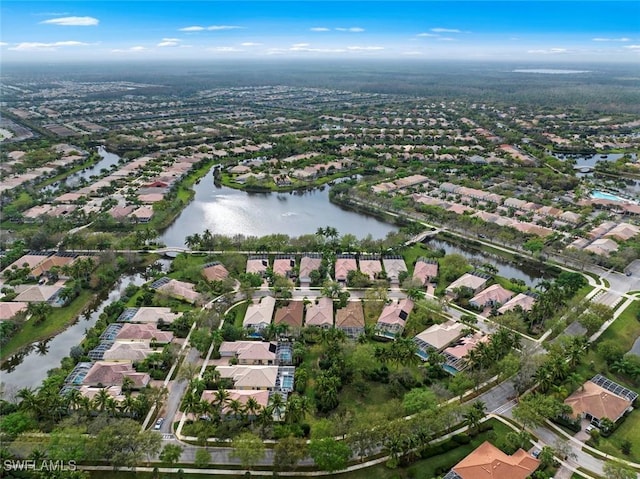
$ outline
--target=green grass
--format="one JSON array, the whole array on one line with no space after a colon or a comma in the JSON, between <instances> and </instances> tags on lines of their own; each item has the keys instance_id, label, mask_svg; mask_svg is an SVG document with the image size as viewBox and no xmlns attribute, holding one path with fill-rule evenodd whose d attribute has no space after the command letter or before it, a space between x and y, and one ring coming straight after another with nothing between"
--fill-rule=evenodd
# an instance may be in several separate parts
<instances>
[{"instance_id":1,"label":"green grass","mask_svg":"<svg viewBox=\"0 0 640 479\"><path fill-rule=\"evenodd\" d=\"M424 256L425 257L434 252L425 245L421 243L417 243L408 248L407 248L402 251L402 255L404 259L408 269L409 275L413 275L414 266L417 259Z\"/></svg>"},{"instance_id":2,"label":"green grass","mask_svg":"<svg viewBox=\"0 0 640 479\"><path fill-rule=\"evenodd\" d=\"M637 433L640 429L640 411L635 410L630 413L618 427L611 436L605 438L601 437L598 444L597 449L608 454L623 458L637 463L640 462L640 434ZM621 451L620 446L625 440L630 441L632 445L630 454L626 457Z\"/></svg>"},{"instance_id":3,"label":"green grass","mask_svg":"<svg viewBox=\"0 0 640 479\"><path fill-rule=\"evenodd\" d=\"M68 306L61 308L54 308L52 312L44 322L40 324L36 324L32 321L28 321L22 324L19 332L3 347L0 355L0 359L4 360L22 348L36 341L42 340L51 337L63 330L73 322L80 314L92 298L93 295L91 291L83 290L78 297L73 300Z\"/></svg>"}]
</instances>

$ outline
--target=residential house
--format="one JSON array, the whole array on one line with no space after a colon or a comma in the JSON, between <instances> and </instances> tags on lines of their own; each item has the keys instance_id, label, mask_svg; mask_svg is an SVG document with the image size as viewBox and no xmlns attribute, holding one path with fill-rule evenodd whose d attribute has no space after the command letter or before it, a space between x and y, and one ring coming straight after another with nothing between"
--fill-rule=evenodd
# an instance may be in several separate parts
<instances>
[{"instance_id":1,"label":"residential house","mask_svg":"<svg viewBox=\"0 0 640 479\"><path fill-rule=\"evenodd\" d=\"M115 341L109 349L102 354L102 360L115 360L122 361L124 360L134 362L143 361L146 357L155 352L150 346L149 341L131 341L129 342Z\"/></svg>"},{"instance_id":2,"label":"residential house","mask_svg":"<svg viewBox=\"0 0 640 479\"><path fill-rule=\"evenodd\" d=\"M228 394L228 399L222 409L221 413L224 417L233 413L228 406L231 401L238 401L241 405L245 407L250 398L253 398L260 408L252 413L248 411L247 412L250 418L255 418L260 411L268 406L270 392L267 390L246 390L233 389L224 391ZM217 400L217 391L211 390L204 390L201 396L201 400L215 403Z\"/></svg>"},{"instance_id":3,"label":"residential house","mask_svg":"<svg viewBox=\"0 0 640 479\"><path fill-rule=\"evenodd\" d=\"M486 441L477 448L461 461L453 467L451 471L443 479L527 479L538 467L541 462L522 449L518 449L513 455L507 455L487 441Z\"/></svg>"},{"instance_id":4,"label":"residential house","mask_svg":"<svg viewBox=\"0 0 640 479\"><path fill-rule=\"evenodd\" d=\"M169 343L173 340L174 335L173 332L159 330L155 324L150 323L136 324L129 323L124 324L116 336L116 341L132 340L137 341L151 341L162 344Z\"/></svg>"},{"instance_id":5,"label":"residential house","mask_svg":"<svg viewBox=\"0 0 640 479\"><path fill-rule=\"evenodd\" d=\"M342 255L337 255L335 266L335 277L336 281L343 283L347 282L348 273L351 271L356 271L357 269L356 258L352 255L344 254Z\"/></svg>"},{"instance_id":6,"label":"residential house","mask_svg":"<svg viewBox=\"0 0 640 479\"><path fill-rule=\"evenodd\" d=\"M153 209L149 206L144 205L136 209L132 212L130 216L138 223L148 223L152 218L154 214Z\"/></svg>"},{"instance_id":7,"label":"residential house","mask_svg":"<svg viewBox=\"0 0 640 479\"><path fill-rule=\"evenodd\" d=\"M296 332L300 330L303 324L304 304L302 301L295 301L291 300L285 305L278 308L275 313L274 324L278 325L283 324L288 326L290 332Z\"/></svg>"},{"instance_id":8,"label":"residential house","mask_svg":"<svg viewBox=\"0 0 640 479\"><path fill-rule=\"evenodd\" d=\"M349 301L345 307L337 310L336 315L336 328L343 330L349 338L355 339L364 333L365 322L363 309L361 301L357 300L355 301Z\"/></svg>"},{"instance_id":9,"label":"residential house","mask_svg":"<svg viewBox=\"0 0 640 479\"><path fill-rule=\"evenodd\" d=\"M619 421L626 413L632 410L633 404L637 398L638 394L600 375L597 375L589 381L585 382L578 390L565 399L564 403L568 405L572 408L572 416L583 418L590 420L593 425L600 426L601 420L605 418L615 422Z\"/></svg>"},{"instance_id":10,"label":"residential house","mask_svg":"<svg viewBox=\"0 0 640 479\"><path fill-rule=\"evenodd\" d=\"M275 307L276 300L271 296L265 296L259 303L250 304L247 309L243 323L243 328L252 329L257 332L261 331L269 325L271 321Z\"/></svg>"},{"instance_id":11,"label":"residential house","mask_svg":"<svg viewBox=\"0 0 640 479\"><path fill-rule=\"evenodd\" d=\"M467 288L473 291L474 294L476 294L484 287L488 280L489 276L485 274L481 273L472 273L466 273L452 283L445 289L448 294L454 294L457 288Z\"/></svg>"},{"instance_id":12,"label":"residential house","mask_svg":"<svg viewBox=\"0 0 640 479\"><path fill-rule=\"evenodd\" d=\"M462 337L464 333L465 326L461 323L450 320L441 324L435 324L426 329L414 337L414 341L418 348L417 354L421 359L426 360L431 350L440 351L447 347L448 345Z\"/></svg>"},{"instance_id":13,"label":"residential house","mask_svg":"<svg viewBox=\"0 0 640 479\"><path fill-rule=\"evenodd\" d=\"M14 299L17 302L46 302L55 307L59 307L63 305L64 302L59 298L59 293L63 288L59 285L18 285L12 288L17 295Z\"/></svg>"},{"instance_id":14,"label":"residential house","mask_svg":"<svg viewBox=\"0 0 640 479\"><path fill-rule=\"evenodd\" d=\"M258 366L235 365L231 366L218 366L216 369L220 374L222 378L229 378L233 380L234 384L234 389L245 390L275 390L279 367L277 366Z\"/></svg>"},{"instance_id":15,"label":"residential house","mask_svg":"<svg viewBox=\"0 0 640 479\"><path fill-rule=\"evenodd\" d=\"M584 250L589 251L595 254L603 256L609 256L613 252L618 251L618 244L614 241L608 238L601 238L595 240L589 245L584 248Z\"/></svg>"},{"instance_id":16,"label":"residential house","mask_svg":"<svg viewBox=\"0 0 640 479\"><path fill-rule=\"evenodd\" d=\"M392 285L397 285L399 282L399 277L401 273L406 273L407 269L406 265L402 256L396 255L392 255L383 257L383 264L385 272L387 277L390 281Z\"/></svg>"},{"instance_id":17,"label":"residential house","mask_svg":"<svg viewBox=\"0 0 640 479\"><path fill-rule=\"evenodd\" d=\"M399 301L398 303L391 303L384 308L376 324L375 333L378 337L389 339L394 339L403 332L407 319L414 306L413 300L407 298Z\"/></svg>"},{"instance_id":18,"label":"residential house","mask_svg":"<svg viewBox=\"0 0 640 479\"><path fill-rule=\"evenodd\" d=\"M127 361L122 362L116 361L97 361L91 367L82 381L83 385L99 387L122 386L124 378L130 378L133 382L134 387L138 389L146 386L150 380L149 374L136 372L131 362Z\"/></svg>"},{"instance_id":19,"label":"residential house","mask_svg":"<svg viewBox=\"0 0 640 479\"><path fill-rule=\"evenodd\" d=\"M489 307L493 307L501 305L513 297L513 293L498 284L494 284L479 292L470 299L469 304L474 307L482 309Z\"/></svg>"},{"instance_id":20,"label":"residential house","mask_svg":"<svg viewBox=\"0 0 640 479\"><path fill-rule=\"evenodd\" d=\"M269 265L267 255L254 255L248 257L246 268L246 272L249 273L259 274L261 276L265 275Z\"/></svg>"},{"instance_id":21,"label":"residential house","mask_svg":"<svg viewBox=\"0 0 640 479\"><path fill-rule=\"evenodd\" d=\"M481 343L489 340L490 337L481 332L476 332L476 333L460 338L444 349L442 352L446 359L446 363L445 364L456 371L461 371L465 369L467 365L466 360L467 355ZM447 367L446 370L450 371Z\"/></svg>"},{"instance_id":22,"label":"residential house","mask_svg":"<svg viewBox=\"0 0 640 479\"><path fill-rule=\"evenodd\" d=\"M195 291L195 287L192 283L181 281L175 279L171 279L156 289L157 291L165 293L170 296L189 303L194 304L201 300L201 295Z\"/></svg>"},{"instance_id":23,"label":"residential house","mask_svg":"<svg viewBox=\"0 0 640 479\"><path fill-rule=\"evenodd\" d=\"M207 280L211 282L218 281L222 281L228 277L229 273L223 264L219 262L210 262L203 266L202 274Z\"/></svg>"},{"instance_id":24,"label":"residential house","mask_svg":"<svg viewBox=\"0 0 640 479\"><path fill-rule=\"evenodd\" d=\"M287 278L292 276L292 273L295 267L295 257L288 255L277 255L274 260L273 267L273 273L280 276L287 277Z\"/></svg>"},{"instance_id":25,"label":"residential house","mask_svg":"<svg viewBox=\"0 0 640 479\"><path fill-rule=\"evenodd\" d=\"M534 304L536 300L535 296L532 294L519 293L519 294L509 300L501 306L498 310L498 314L503 314L507 312L515 309L519 307L523 311L530 311Z\"/></svg>"},{"instance_id":26,"label":"residential house","mask_svg":"<svg viewBox=\"0 0 640 479\"><path fill-rule=\"evenodd\" d=\"M437 277L438 273L438 261L422 257L417 260L414 268L413 277L415 280L420 281L423 286L424 286L433 281Z\"/></svg>"},{"instance_id":27,"label":"residential house","mask_svg":"<svg viewBox=\"0 0 640 479\"><path fill-rule=\"evenodd\" d=\"M325 329L332 328L334 323L334 317L333 302L332 298L322 297L307 306L305 326L316 326Z\"/></svg>"},{"instance_id":28,"label":"residential house","mask_svg":"<svg viewBox=\"0 0 640 479\"><path fill-rule=\"evenodd\" d=\"M219 351L221 358L232 358L236 359L238 364L243 365L272 365L276 364L276 356L277 344L273 342L251 341L235 341L233 342L223 341L220 346Z\"/></svg>"},{"instance_id":29,"label":"residential house","mask_svg":"<svg viewBox=\"0 0 640 479\"><path fill-rule=\"evenodd\" d=\"M614 238L620 241L627 241L640 234L640 227L631 224L625 223L621 223L614 227L609 232L604 235L604 237L609 238Z\"/></svg>"},{"instance_id":30,"label":"residential house","mask_svg":"<svg viewBox=\"0 0 640 479\"><path fill-rule=\"evenodd\" d=\"M321 267L322 259L321 255L313 253L303 255L300 261L299 274L299 279L301 286L306 287L310 286L311 282L311 273Z\"/></svg>"},{"instance_id":31,"label":"residential house","mask_svg":"<svg viewBox=\"0 0 640 479\"><path fill-rule=\"evenodd\" d=\"M0 321L11 319L17 314L26 310L28 306L28 302L0 302Z\"/></svg>"},{"instance_id":32,"label":"residential house","mask_svg":"<svg viewBox=\"0 0 640 479\"><path fill-rule=\"evenodd\" d=\"M169 307L141 307L139 308L126 308L117 321L119 322L142 323L151 323L160 325L167 324L171 324L176 319L182 316L182 313L173 313Z\"/></svg>"},{"instance_id":33,"label":"residential house","mask_svg":"<svg viewBox=\"0 0 640 479\"><path fill-rule=\"evenodd\" d=\"M382 271L382 266L379 258L373 257L369 257L361 255L359 259L359 263L360 271L368 276L370 280L375 280Z\"/></svg>"}]
</instances>

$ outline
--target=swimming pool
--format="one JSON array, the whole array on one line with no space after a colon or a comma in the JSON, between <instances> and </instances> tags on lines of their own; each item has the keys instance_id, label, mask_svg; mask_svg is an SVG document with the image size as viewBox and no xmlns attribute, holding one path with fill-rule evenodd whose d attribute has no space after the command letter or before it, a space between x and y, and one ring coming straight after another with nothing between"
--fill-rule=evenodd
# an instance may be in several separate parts
<instances>
[{"instance_id":1,"label":"swimming pool","mask_svg":"<svg viewBox=\"0 0 640 479\"><path fill-rule=\"evenodd\" d=\"M281 377L281 389L285 391L293 391L294 377L289 375L284 375L282 376Z\"/></svg>"},{"instance_id":2,"label":"swimming pool","mask_svg":"<svg viewBox=\"0 0 640 479\"><path fill-rule=\"evenodd\" d=\"M595 190L591 193L590 197L594 199L603 199L611 201L622 202L637 204L636 201L629 200L613 194L601 191Z\"/></svg>"}]
</instances>

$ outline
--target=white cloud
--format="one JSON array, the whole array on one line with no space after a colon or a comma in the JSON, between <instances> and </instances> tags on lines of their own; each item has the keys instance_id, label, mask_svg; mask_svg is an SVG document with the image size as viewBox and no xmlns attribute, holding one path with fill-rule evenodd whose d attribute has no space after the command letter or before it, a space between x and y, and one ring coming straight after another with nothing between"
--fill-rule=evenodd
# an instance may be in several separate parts
<instances>
[{"instance_id":1,"label":"white cloud","mask_svg":"<svg viewBox=\"0 0 640 479\"><path fill-rule=\"evenodd\" d=\"M58 49L59 47L63 47L86 46L90 44L82 42L74 41L60 41L52 43L30 42L23 42L18 44L14 47L11 47L10 50L23 51L52 51Z\"/></svg>"},{"instance_id":2,"label":"white cloud","mask_svg":"<svg viewBox=\"0 0 640 479\"><path fill-rule=\"evenodd\" d=\"M441 37L436 40L441 41L445 41L449 42L450 41L458 41L454 38L450 37Z\"/></svg>"},{"instance_id":3,"label":"white cloud","mask_svg":"<svg viewBox=\"0 0 640 479\"><path fill-rule=\"evenodd\" d=\"M5 42L0 42L0 46L6 46L9 44Z\"/></svg>"},{"instance_id":4,"label":"white cloud","mask_svg":"<svg viewBox=\"0 0 640 479\"><path fill-rule=\"evenodd\" d=\"M87 16L83 17L72 16L68 17L55 18L46 20L39 23L46 24L50 24L64 26L94 26L99 24L99 20L96 18Z\"/></svg>"},{"instance_id":5,"label":"white cloud","mask_svg":"<svg viewBox=\"0 0 640 479\"><path fill-rule=\"evenodd\" d=\"M129 49L129 50L134 52L143 51L147 50L147 48L143 46L134 46Z\"/></svg>"},{"instance_id":6,"label":"white cloud","mask_svg":"<svg viewBox=\"0 0 640 479\"><path fill-rule=\"evenodd\" d=\"M349 46L346 48L350 51L377 51L384 50L384 47L380 46Z\"/></svg>"},{"instance_id":7,"label":"white cloud","mask_svg":"<svg viewBox=\"0 0 640 479\"><path fill-rule=\"evenodd\" d=\"M311 45L308 43L297 43L292 45L292 48L303 48L308 47Z\"/></svg>"},{"instance_id":8,"label":"white cloud","mask_svg":"<svg viewBox=\"0 0 640 479\"><path fill-rule=\"evenodd\" d=\"M630 41L630 38L625 37L617 38L609 38L597 37L592 39L592 41L597 42L626 42Z\"/></svg>"},{"instance_id":9,"label":"white cloud","mask_svg":"<svg viewBox=\"0 0 640 479\"><path fill-rule=\"evenodd\" d=\"M173 47L178 46L181 40L176 38L163 38L161 42L157 44L157 47Z\"/></svg>"},{"instance_id":10,"label":"white cloud","mask_svg":"<svg viewBox=\"0 0 640 479\"><path fill-rule=\"evenodd\" d=\"M240 44L240 45L244 47L250 47L261 46L262 44L263 43L251 42L244 42Z\"/></svg>"},{"instance_id":11,"label":"white cloud","mask_svg":"<svg viewBox=\"0 0 640 479\"><path fill-rule=\"evenodd\" d=\"M347 50L340 48L315 48L311 47L309 43L300 43L292 45L289 51L296 52L322 53L345 53ZM271 49L275 53L280 53L278 49Z\"/></svg>"},{"instance_id":12,"label":"white cloud","mask_svg":"<svg viewBox=\"0 0 640 479\"><path fill-rule=\"evenodd\" d=\"M357 33L364 32L365 30L364 28L358 27L352 27L346 28L342 27L339 27L335 28L336 31Z\"/></svg>"},{"instance_id":13,"label":"white cloud","mask_svg":"<svg viewBox=\"0 0 640 479\"><path fill-rule=\"evenodd\" d=\"M320 32L325 32L330 31L330 28L324 27L314 27L309 29L311 30L309 31Z\"/></svg>"},{"instance_id":14,"label":"white cloud","mask_svg":"<svg viewBox=\"0 0 640 479\"><path fill-rule=\"evenodd\" d=\"M628 45L623 48L634 50L640 50L640 45Z\"/></svg>"},{"instance_id":15,"label":"white cloud","mask_svg":"<svg viewBox=\"0 0 640 479\"><path fill-rule=\"evenodd\" d=\"M201 26L187 26L189 27L184 27L179 29L179 31L188 32L193 32L205 30L205 28Z\"/></svg>"},{"instance_id":16,"label":"white cloud","mask_svg":"<svg viewBox=\"0 0 640 479\"><path fill-rule=\"evenodd\" d=\"M222 46L218 47L215 47L209 48L206 50L217 52L227 53L232 52L243 52L244 50L229 46Z\"/></svg>"},{"instance_id":17,"label":"white cloud","mask_svg":"<svg viewBox=\"0 0 640 479\"><path fill-rule=\"evenodd\" d=\"M439 35L434 33L428 33L425 32L417 34L418 37L439 37Z\"/></svg>"},{"instance_id":18,"label":"white cloud","mask_svg":"<svg viewBox=\"0 0 640 479\"><path fill-rule=\"evenodd\" d=\"M548 49L540 49L528 50L527 53L532 54L543 54L548 55L569 53L568 49L562 48L552 48Z\"/></svg>"},{"instance_id":19,"label":"white cloud","mask_svg":"<svg viewBox=\"0 0 640 479\"><path fill-rule=\"evenodd\" d=\"M431 30L432 32L441 33L462 33L461 30L457 29L441 28L432 28Z\"/></svg>"},{"instance_id":20,"label":"white cloud","mask_svg":"<svg viewBox=\"0 0 640 479\"><path fill-rule=\"evenodd\" d=\"M231 30L238 29L242 29L243 27L235 25L213 25L208 27L207 26L207 30L214 31Z\"/></svg>"}]
</instances>

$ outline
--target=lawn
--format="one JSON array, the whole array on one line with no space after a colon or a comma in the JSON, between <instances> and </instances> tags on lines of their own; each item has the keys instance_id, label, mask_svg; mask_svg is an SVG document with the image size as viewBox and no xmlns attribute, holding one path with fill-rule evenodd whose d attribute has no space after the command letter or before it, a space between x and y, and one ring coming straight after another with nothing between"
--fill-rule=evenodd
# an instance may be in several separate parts
<instances>
[{"instance_id":1,"label":"lawn","mask_svg":"<svg viewBox=\"0 0 640 479\"><path fill-rule=\"evenodd\" d=\"M34 342L48 338L63 330L73 322L81 313L90 301L93 295L92 291L84 290L68 306L60 308L53 308L52 312L46 320L40 324L36 324L32 321L28 321L24 323L19 331L2 349L0 359L4 360L22 348Z\"/></svg>"},{"instance_id":2,"label":"lawn","mask_svg":"<svg viewBox=\"0 0 640 479\"><path fill-rule=\"evenodd\" d=\"M413 274L414 266L417 259L421 257L428 257L434 253L430 248L424 244L420 243L416 243L410 247L403 250L402 255L405 261L410 276Z\"/></svg>"},{"instance_id":3,"label":"lawn","mask_svg":"<svg viewBox=\"0 0 640 479\"><path fill-rule=\"evenodd\" d=\"M609 438L600 438L597 448L603 452L635 462L640 462L640 434L637 432L640 431L640 411L634 409L624 420ZM621 451L620 445L625 441L629 441L632 445L630 454L626 457Z\"/></svg>"}]
</instances>

